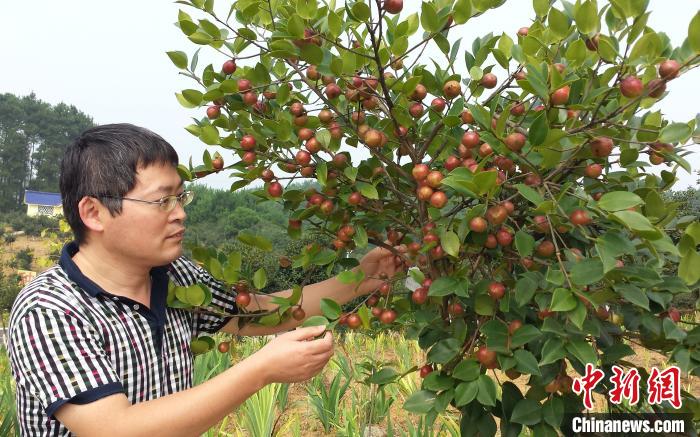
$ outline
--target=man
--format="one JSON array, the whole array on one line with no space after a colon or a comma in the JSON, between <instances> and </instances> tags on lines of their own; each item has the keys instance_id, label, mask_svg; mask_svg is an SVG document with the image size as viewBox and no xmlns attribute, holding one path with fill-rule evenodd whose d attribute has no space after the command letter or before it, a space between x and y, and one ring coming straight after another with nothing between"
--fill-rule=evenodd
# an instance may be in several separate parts
<instances>
[{"instance_id":1,"label":"man","mask_svg":"<svg viewBox=\"0 0 700 437\"><path fill-rule=\"evenodd\" d=\"M262 335L291 330L301 322L292 320L274 328L238 327L237 317L222 317L165 307L169 280L181 286L200 282L212 289L212 310L236 314L235 297L201 268L181 256L186 206L193 196L185 190L176 169L178 160L175 150L159 136L145 129L124 123L87 129L67 150L61 165L60 185L65 216L76 239L63 249L59 264L41 274L20 292L11 311L9 345L12 371L17 383L17 409L23 435L139 435L152 436L200 435L268 383L303 381L319 373L333 354L332 336L321 327L303 328L281 334L256 353L211 380L192 388L192 356L189 346L192 336L220 331L241 335ZM320 299L327 297L343 303L377 288L379 279L366 279L357 290L334 279L304 287L303 308L308 316L320 313ZM397 271L391 252L377 248L362 259L359 266L369 278ZM252 302L249 309L271 310L275 308L267 295ZM290 296L290 289L271 295Z\"/></svg>"}]
</instances>

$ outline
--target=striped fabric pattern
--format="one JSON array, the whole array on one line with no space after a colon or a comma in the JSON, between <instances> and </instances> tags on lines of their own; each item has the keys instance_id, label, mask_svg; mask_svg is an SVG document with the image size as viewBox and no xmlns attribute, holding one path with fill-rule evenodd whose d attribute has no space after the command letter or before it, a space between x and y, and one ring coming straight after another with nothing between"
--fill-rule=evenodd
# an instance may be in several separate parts
<instances>
[{"instance_id":1,"label":"striped fabric pattern","mask_svg":"<svg viewBox=\"0 0 700 437\"><path fill-rule=\"evenodd\" d=\"M20 292L12 308L9 327L9 350L12 373L16 381L17 407L22 436L67 436L73 434L53 416L57 409L66 402L85 404L115 393L124 393L132 404L154 399L190 388L193 380L193 358L190 348L190 340L197 335L218 332L231 318L210 314L166 307L168 282L173 281L176 285L187 286L199 282L209 287L213 297L210 309L215 312L236 313L235 294L210 276L207 272L184 257L177 259L168 266L155 268L151 270L152 286L150 308L124 297L112 295L83 275L71 259L78 249L77 244L71 243L64 247L59 264L39 275Z\"/></svg>"}]
</instances>

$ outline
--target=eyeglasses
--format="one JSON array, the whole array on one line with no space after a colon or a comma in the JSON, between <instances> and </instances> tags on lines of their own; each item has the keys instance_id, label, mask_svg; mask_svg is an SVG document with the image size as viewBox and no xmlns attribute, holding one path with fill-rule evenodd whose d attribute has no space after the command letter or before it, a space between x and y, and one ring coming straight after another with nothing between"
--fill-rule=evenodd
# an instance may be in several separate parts
<instances>
[{"instance_id":1,"label":"eyeglasses","mask_svg":"<svg viewBox=\"0 0 700 437\"><path fill-rule=\"evenodd\" d=\"M179 203L183 208L193 200L194 195L194 191L184 191L178 195L171 195L163 197L156 201L150 201L146 200L123 197L110 196L106 195L96 196L96 197L117 199L122 200L126 200L158 205L162 211L169 212L175 209L177 203Z\"/></svg>"}]
</instances>

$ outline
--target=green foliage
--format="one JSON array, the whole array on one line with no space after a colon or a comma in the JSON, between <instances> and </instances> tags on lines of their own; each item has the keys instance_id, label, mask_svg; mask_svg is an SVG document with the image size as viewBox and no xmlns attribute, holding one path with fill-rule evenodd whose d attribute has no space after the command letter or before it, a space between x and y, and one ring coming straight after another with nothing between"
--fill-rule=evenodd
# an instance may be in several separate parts
<instances>
[{"instance_id":1,"label":"green foliage","mask_svg":"<svg viewBox=\"0 0 700 437\"><path fill-rule=\"evenodd\" d=\"M14 258L10 263L10 267L23 270L31 270L31 266L34 259L34 256L32 250L28 248L19 250L15 255Z\"/></svg>"},{"instance_id":2,"label":"green foliage","mask_svg":"<svg viewBox=\"0 0 700 437\"><path fill-rule=\"evenodd\" d=\"M449 16L459 25L504 2L495 0L422 1L419 13L407 16L379 10L381 3L352 2L319 6L317 2L272 3L260 9L256 2L232 2L231 15L237 23L222 29L181 12L177 23L192 43L221 50L243 61L232 76L209 64L200 72L191 64L189 71L203 87L179 93L179 101L188 108L214 104L222 106L221 116L198 119L186 129L206 144L226 148L235 191L263 178L267 185L250 193L260 199L277 200L292 219L335 236L332 249L324 244L304 249L292 262L294 267L349 270L355 248L391 242L418 243L412 254L396 254L416 267L414 275L434 280L421 304L395 286L380 305L395 310L410 336L417 339L435 370L403 404L407 410L433 417L451 406L461 410L461 435L495 435L497 415L509 434L518 435L524 426L537 433L553 433L563 411L581 411L580 399L561 390L546 396L544 386L563 377L566 364L582 375L585 363L625 363L625 342L631 338L648 348L667 354L685 373L698 374L697 332L666 317L675 296L688 294L700 281L698 270L700 227L697 216L679 217L676 205L663 199L676 180L676 172L692 170L686 158L697 120L673 122L652 107L664 95L651 81L665 85L674 71L659 79L659 63L668 60L678 63L681 75L700 64L697 49L697 17L690 22L688 41L675 48L664 34L647 26L647 2L612 1L601 8L596 0L561 3L534 0L535 21L514 39L503 35L483 34L466 49L446 38L454 31ZM526 394L513 384L504 384L500 395L487 367L528 375L530 388ZM275 176L280 182L290 178L314 178L322 192L312 196L296 188L272 185ZM308 127L321 145L312 153L313 169L302 152L301 126ZM339 146L366 148L370 155L345 168ZM446 179L421 184L417 164L423 162ZM419 83L431 97L445 96L445 110L426 109ZM368 362L368 374L396 377L383 363ZM364 327L378 328L366 305L356 308ZM211 172L206 153L203 167L182 166L183 175ZM422 56L426 44L435 44L442 54L430 61ZM470 223L475 216L489 219L486 232L477 232ZM320 108L329 109L338 125L322 126ZM267 96L237 90L244 78ZM254 153L240 146L244 134L255 138ZM240 210L239 226L255 222L250 211ZM331 319L340 315L338 308L325 303L323 313ZM200 3L192 2L195 14L216 15ZM582 170L595 163L603 175L590 177ZM497 64L510 73L493 84ZM522 321L522 333L514 335L507 324ZM348 115L364 107L364 122ZM298 222L288 225L289 236L298 236ZM339 129L342 139L329 140L330 129ZM475 349L489 348L476 365ZM477 142L464 136L468 131L480 134ZM238 238L258 248L255 237ZM307 114L291 115L300 103ZM204 263L214 275L218 262ZM652 165L666 165L660 173L651 171ZM523 104L524 112L513 111L516 102ZM326 79L316 80L311 65ZM182 69L182 56L172 61ZM355 236L344 233L349 223ZM263 228L252 233L267 236Z\"/></svg>"},{"instance_id":3,"label":"green foliage","mask_svg":"<svg viewBox=\"0 0 700 437\"><path fill-rule=\"evenodd\" d=\"M65 149L71 140L84 130L95 125L91 118L74 107L63 103L51 105L38 99L33 93L27 96L19 97L8 93L0 95L0 183L0 211L12 211L21 209L25 189L58 192L59 165Z\"/></svg>"},{"instance_id":4,"label":"green foliage","mask_svg":"<svg viewBox=\"0 0 700 437\"><path fill-rule=\"evenodd\" d=\"M27 216L25 212L18 211L16 212L7 212L0 215L0 228L9 227L12 232L23 231L28 236L40 236L45 229L57 228L59 224L59 219L52 217L40 215L34 216L33 217Z\"/></svg>"}]
</instances>

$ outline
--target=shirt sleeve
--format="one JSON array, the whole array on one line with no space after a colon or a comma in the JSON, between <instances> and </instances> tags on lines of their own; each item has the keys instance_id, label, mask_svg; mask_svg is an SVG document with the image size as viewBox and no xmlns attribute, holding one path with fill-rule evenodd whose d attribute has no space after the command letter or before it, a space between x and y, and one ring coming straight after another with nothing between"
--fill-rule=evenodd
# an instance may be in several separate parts
<instances>
[{"instance_id":1,"label":"shirt sleeve","mask_svg":"<svg viewBox=\"0 0 700 437\"><path fill-rule=\"evenodd\" d=\"M238 314L238 308L235 302L236 293L234 289L227 289L225 284L213 278L211 274L185 257L181 257L172 263L171 275L180 286L187 286L200 283L206 286L210 291L212 295L211 303L207 306L202 308L204 312L194 312L193 317L193 324L192 329L193 337L197 337L202 334L212 334L218 332L231 320L233 316L224 316L220 313L232 315Z\"/></svg>"},{"instance_id":2,"label":"shirt sleeve","mask_svg":"<svg viewBox=\"0 0 700 437\"><path fill-rule=\"evenodd\" d=\"M90 323L65 311L54 309L36 308L29 311L13 325L10 334L10 360L17 383L38 399L48 417L52 418L57 409L65 403L86 404L115 393L125 393L123 386L106 353L101 346L102 342L98 333Z\"/></svg>"}]
</instances>

